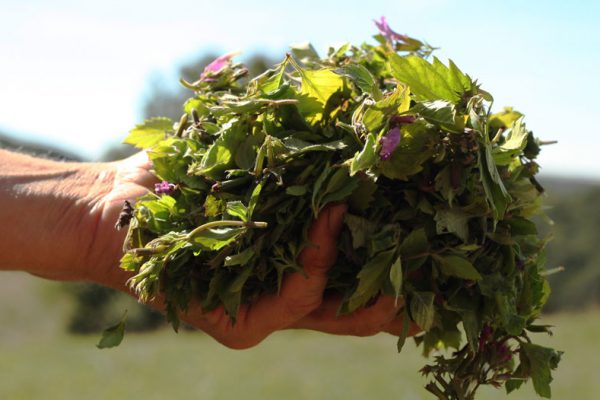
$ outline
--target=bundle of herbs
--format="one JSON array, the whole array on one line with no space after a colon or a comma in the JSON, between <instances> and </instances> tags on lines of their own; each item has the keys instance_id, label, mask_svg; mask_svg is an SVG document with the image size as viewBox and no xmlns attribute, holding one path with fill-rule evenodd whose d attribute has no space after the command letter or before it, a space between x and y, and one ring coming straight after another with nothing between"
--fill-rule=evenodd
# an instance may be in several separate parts
<instances>
[{"instance_id":1,"label":"bundle of herbs","mask_svg":"<svg viewBox=\"0 0 600 400\"><path fill-rule=\"evenodd\" d=\"M195 93L184 105L184 114L177 124L165 118L153 118L134 128L124 141L147 151L160 185L135 203L121 267L135 274L128 282L143 302L161 293L167 303L167 317L176 329L179 313L195 298L207 312L222 304L234 322L239 305L249 303L263 294L276 292L285 274L302 270L296 259L306 244L306 232L313 218L329 203L344 202L349 206L339 241L339 258L330 272L328 290L344 295L340 313L351 313L382 295L400 296L406 305L400 314L406 328L414 321L423 331L414 338L426 355L436 354L432 364L421 369L430 379L425 388L441 399L473 399L479 385L504 386L509 393L531 378L537 394L550 398L551 371L559 364L560 352L531 343L530 332L548 332L548 327L535 323L550 292L544 273L544 246L532 218L539 214L542 189L535 179L540 143L525 126L522 114L509 108L492 114L492 96L451 61L447 65L431 55L433 48L415 39L392 31L382 18L375 44L349 45L329 49L327 57L321 59L310 45L295 46L280 64L249 81L245 66L233 62L233 54L222 56L206 67L195 83L181 82ZM406 340L406 329L397 342L399 351Z\"/></svg>"}]
</instances>

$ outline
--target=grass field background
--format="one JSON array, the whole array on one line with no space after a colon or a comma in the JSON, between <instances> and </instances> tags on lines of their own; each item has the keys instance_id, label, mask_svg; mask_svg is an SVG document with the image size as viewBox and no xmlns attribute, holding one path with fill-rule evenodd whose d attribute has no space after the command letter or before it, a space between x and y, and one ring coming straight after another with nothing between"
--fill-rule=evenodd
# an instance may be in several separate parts
<instances>
[{"instance_id":1,"label":"grass field background","mask_svg":"<svg viewBox=\"0 0 600 400\"><path fill-rule=\"evenodd\" d=\"M168 329L148 334L128 334L120 347L108 350L95 349L98 336L71 336L64 332L64 316L67 305L54 289L55 285L17 273L1 273L0 289L0 399L246 399L432 399L422 388L425 382L418 372L425 362L411 340L400 355L395 352L395 337L383 334L368 338L338 337L303 331L278 332L256 348L240 351L226 349L204 334L196 332L174 333ZM565 351L563 361L555 376L553 399L597 399L600 392L600 342L600 311L592 311L546 316L542 322L556 325L554 337L540 336L537 341ZM480 392L480 399L507 399L504 391L491 389ZM534 399L533 388L529 385L509 399Z\"/></svg>"}]
</instances>

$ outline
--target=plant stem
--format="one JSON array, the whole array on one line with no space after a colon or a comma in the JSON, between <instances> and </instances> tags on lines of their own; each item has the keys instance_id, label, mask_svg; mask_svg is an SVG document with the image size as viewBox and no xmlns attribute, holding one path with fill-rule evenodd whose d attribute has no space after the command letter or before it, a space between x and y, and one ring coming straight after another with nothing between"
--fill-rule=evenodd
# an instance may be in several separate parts
<instances>
[{"instance_id":1,"label":"plant stem","mask_svg":"<svg viewBox=\"0 0 600 400\"><path fill-rule=\"evenodd\" d=\"M199 226L186 235L185 240L190 241L196 236L200 233L209 229L220 227L232 226L235 227L261 228L265 228L269 225L265 222L258 222L248 221L250 222L227 220L223 220L219 221L213 221Z\"/></svg>"}]
</instances>

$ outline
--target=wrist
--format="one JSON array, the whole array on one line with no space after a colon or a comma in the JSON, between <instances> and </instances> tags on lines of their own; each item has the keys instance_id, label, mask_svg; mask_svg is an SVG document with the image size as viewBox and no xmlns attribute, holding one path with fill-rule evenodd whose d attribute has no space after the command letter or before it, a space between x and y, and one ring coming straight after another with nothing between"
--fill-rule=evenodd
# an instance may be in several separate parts
<instances>
[{"instance_id":1,"label":"wrist","mask_svg":"<svg viewBox=\"0 0 600 400\"><path fill-rule=\"evenodd\" d=\"M0 229L2 240L0 240L0 269L23 270L49 279L70 280L91 280L90 271L85 264L88 250L92 247L96 228L102 212L100 198L110 190L114 175L109 168L102 168L102 164L84 163L67 163L39 159L2 151L0 165L0 219L3 223Z\"/></svg>"}]
</instances>

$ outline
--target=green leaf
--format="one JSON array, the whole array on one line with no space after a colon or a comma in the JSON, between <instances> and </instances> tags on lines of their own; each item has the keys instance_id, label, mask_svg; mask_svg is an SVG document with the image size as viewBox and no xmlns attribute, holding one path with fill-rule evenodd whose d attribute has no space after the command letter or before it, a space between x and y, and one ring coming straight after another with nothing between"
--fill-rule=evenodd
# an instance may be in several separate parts
<instances>
[{"instance_id":1,"label":"green leaf","mask_svg":"<svg viewBox=\"0 0 600 400\"><path fill-rule=\"evenodd\" d=\"M452 132L461 132L456 125L456 110L454 104L443 100L437 100L433 101L418 102L410 111L417 113L428 121Z\"/></svg>"},{"instance_id":2,"label":"green leaf","mask_svg":"<svg viewBox=\"0 0 600 400\"><path fill-rule=\"evenodd\" d=\"M424 228L420 228L412 231L404 238L400 247L400 252L403 257L413 257L425 253L429 248L429 243Z\"/></svg>"},{"instance_id":3,"label":"green leaf","mask_svg":"<svg viewBox=\"0 0 600 400\"><path fill-rule=\"evenodd\" d=\"M430 330L433 325L435 313L434 305L433 304L435 296L433 292L422 292L414 291L410 298L410 311L413 319L422 330L426 331Z\"/></svg>"},{"instance_id":4,"label":"green leaf","mask_svg":"<svg viewBox=\"0 0 600 400\"><path fill-rule=\"evenodd\" d=\"M376 231L377 225L371 221L365 218L346 213L344 217L344 222L351 232L353 247L355 249L365 246L367 243L367 239Z\"/></svg>"},{"instance_id":5,"label":"green leaf","mask_svg":"<svg viewBox=\"0 0 600 400\"><path fill-rule=\"evenodd\" d=\"M508 128L512 126L514 122L523 117L522 113L514 111L512 107L505 107L502 112L491 115L489 121L489 125L491 129L496 130L503 128Z\"/></svg>"},{"instance_id":6,"label":"green leaf","mask_svg":"<svg viewBox=\"0 0 600 400\"><path fill-rule=\"evenodd\" d=\"M509 203L512 200L510 195L507 191L500 177L495 164L492 153L491 146L487 143L480 151L478 162L481 180L486 196L487 200L493 211L494 219L499 220L503 219Z\"/></svg>"},{"instance_id":7,"label":"green leaf","mask_svg":"<svg viewBox=\"0 0 600 400\"><path fill-rule=\"evenodd\" d=\"M325 69L313 70L299 70L302 78L302 84L301 93L316 99L324 106L332 95L343 88L344 79L330 69L324 68Z\"/></svg>"},{"instance_id":8,"label":"green leaf","mask_svg":"<svg viewBox=\"0 0 600 400\"><path fill-rule=\"evenodd\" d=\"M434 255L434 257L441 265L442 272L447 275L469 280L473 280L477 281L483 278L470 261L463 257L451 255L447 256L442 256Z\"/></svg>"},{"instance_id":9,"label":"green leaf","mask_svg":"<svg viewBox=\"0 0 600 400\"><path fill-rule=\"evenodd\" d=\"M334 151L346 149L347 145L344 140L338 140L330 142L320 143L317 144L308 142L292 137L287 137L282 140L283 145L289 150L291 150L289 154L295 156L309 152L317 151L322 152Z\"/></svg>"},{"instance_id":10,"label":"green leaf","mask_svg":"<svg viewBox=\"0 0 600 400\"><path fill-rule=\"evenodd\" d=\"M303 63L307 63L316 62L320 61L319 55L311 43L307 42L299 43L291 45L290 49L295 58L299 59Z\"/></svg>"},{"instance_id":11,"label":"green leaf","mask_svg":"<svg viewBox=\"0 0 600 400\"><path fill-rule=\"evenodd\" d=\"M255 254L254 250L250 247L244 250L240 253L236 254L232 256L228 256L225 258L224 265L225 266L245 265Z\"/></svg>"},{"instance_id":12,"label":"green leaf","mask_svg":"<svg viewBox=\"0 0 600 400\"><path fill-rule=\"evenodd\" d=\"M396 303L400 295L402 289L403 279L403 273L402 268L401 259L399 256L391 266L389 274L390 283L394 289L396 298Z\"/></svg>"},{"instance_id":13,"label":"green leaf","mask_svg":"<svg viewBox=\"0 0 600 400\"><path fill-rule=\"evenodd\" d=\"M173 130L173 121L168 118L162 117L157 117L146 120L143 124L136 125L130 132L128 136L125 138L124 143L129 144L141 149L146 149L153 146L166 138L166 133Z\"/></svg>"},{"instance_id":14,"label":"green leaf","mask_svg":"<svg viewBox=\"0 0 600 400\"><path fill-rule=\"evenodd\" d=\"M378 294L383 286L383 284L388 277L386 276L393 259L395 249L379 252L365 264L357 276L359 282L358 286L351 296L348 301L348 310L351 312L364 305L372 298Z\"/></svg>"},{"instance_id":15,"label":"green leaf","mask_svg":"<svg viewBox=\"0 0 600 400\"><path fill-rule=\"evenodd\" d=\"M292 196L303 196L307 191L307 186L306 184L304 185L296 185L290 186L286 188L286 194L288 194Z\"/></svg>"},{"instance_id":16,"label":"green leaf","mask_svg":"<svg viewBox=\"0 0 600 400\"><path fill-rule=\"evenodd\" d=\"M334 71L341 75L349 77L362 91L371 95L376 102L383 98L379 85L367 68L360 64L348 64Z\"/></svg>"},{"instance_id":17,"label":"green leaf","mask_svg":"<svg viewBox=\"0 0 600 400\"><path fill-rule=\"evenodd\" d=\"M377 185L372 178L362 178L357 180L358 185L348 200L349 205L351 210L355 210L358 212L363 212L368 209L371 204L374 200L377 189Z\"/></svg>"},{"instance_id":18,"label":"green leaf","mask_svg":"<svg viewBox=\"0 0 600 400\"><path fill-rule=\"evenodd\" d=\"M250 199L248 205L248 218L252 220L252 215L257 204L259 200L263 185L263 182L259 182L254 188L251 194Z\"/></svg>"},{"instance_id":19,"label":"green leaf","mask_svg":"<svg viewBox=\"0 0 600 400\"><path fill-rule=\"evenodd\" d=\"M511 379L506 382L505 386L506 390L506 393L509 394L515 390L519 389L525 381L524 379Z\"/></svg>"},{"instance_id":20,"label":"green leaf","mask_svg":"<svg viewBox=\"0 0 600 400\"><path fill-rule=\"evenodd\" d=\"M226 209L227 213L232 216L240 218L242 221L247 222L248 220L248 210L244 204L240 201L229 201L231 202L227 202Z\"/></svg>"},{"instance_id":21,"label":"green leaf","mask_svg":"<svg viewBox=\"0 0 600 400\"><path fill-rule=\"evenodd\" d=\"M251 268L245 268L236 276L235 276L231 283L220 290L218 294L227 314L231 320L232 324L236 324L239 307L242 301L242 290L246 282L253 272Z\"/></svg>"},{"instance_id":22,"label":"green leaf","mask_svg":"<svg viewBox=\"0 0 600 400\"><path fill-rule=\"evenodd\" d=\"M449 206L452 206L455 197L458 190L454 186L452 175L453 166L447 165L439 172L438 172L435 178L435 190L441 194L448 202Z\"/></svg>"},{"instance_id":23,"label":"green leaf","mask_svg":"<svg viewBox=\"0 0 600 400\"><path fill-rule=\"evenodd\" d=\"M427 127L425 123L415 122L411 124L406 124L401 126L401 139L400 143L388 160L380 162L379 167L382 174L391 179L407 180L409 176L413 175L419 172L423 169L422 164L430 158L434 153L433 146L433 142L437 136L437 132Z\"/></svg>"},{"instance_id":24,"label":"green leaf","mask_svg":"<svg viewBox=\"0 0 600 400\"><path fill-rule=\"evenodd\" d=\"M402 330L398 338L397 345L397 351L400 353L404 345L409 332L410 324L411 322L410 317L408 311L404 308L401 315L403 324L402 326Z\"/></svg>"},{"instance_id":25,"label":"green leaf","mask_svg":"<svg viewBox=\"0 0 600 400\"><path fill-rule=\"evenodd\" d=\"M531 376L536 393L542 397L547 398L551 398L551 391L550 384L552 381L551 370L556 369L561 358L562 352L541 346L529 343L523 343L521 346L522 350L528 361L531 371Z\"/></svg>"},{"instance_id":26,"label":"green leaf","mask_svg":"<svg viewBox=\"0 0 600 400\"><path fill-rule=\"evenodd\" d=\"M198 168L192 172L198 175L202 175L215 180L223 179L224 171L232 167L234 154L245 138L246 134L242 125L236 120L232 120L224 126L222 132L214 143L210 146L202 159Z\"/></svg>"},{"instance_id":27,"label":"green leaf","mask_svg":"<svg viewBox=\"0 0 600 400\"><path fill-rule=\"evenodd\" d=\"M245 232L245 228L232 228L229 227L225 228L216 228L208 229L198 233L192 240L193 243L198 245L204 250L218 250L232 242L241 234Z\"/></svg>"},{"instance_id":28,"label":"green leaf","mask_svg":"<svg viewBox=\"0 0 600 400\"><path fill-rule=\"evenodd\" d=\"M410 90L402 85L398 85L392 93L392 94L378 101L373 105L369 106L363 117L363 123L369 132L375 132L379 131L384 123L387 123L388 119L394 116L407 111L410 106Z\"/></svg>"},{"instance_id":29,"label":"green leaf","mask_svg":"<svg viewBox=\"0 0 600 400\"><path fill-rule=\"evenodd\" d=\"M410 88L411 92L420 100L434 100L438 99L445 100L455 103L460 100L460 94L451 87L444 76L439 73L431 64L422 58L415 56L401 57L396 54L390 54L390 63L392 71L392 75L401 82L407 84Z\"/></svg>"},{"instance_id":30,"label":"green leaf","mask_svg":"<svg viewBox=\"0 0 600 400\"><path fill-rule=\"evenodd\" d=\"M522 153L527 144L528 131L527 131L523 122L523 118L522 117L515 121L510 129L504 142L492 150L493 158L496 164L501 165L507 165L511 163L514 158Z\"/></svg>"},{"instance_id":31,"label":"green leaf","mask_svg":"<svg viewBox=\"0 0 600 400\"><path fill-rule=\"evenodd\" d=\"M520 217L512 217L505 221L510 225L511 229L511 236L528 235L535 235L538 233L536 225L533 221Z\"/></svg>"},{"instance_id":32,"label":"green leaf","mask_svg":"<svg viewBox=\"0 0 600 400\"><path fill-rule=\"evenodd\" d=\"M96 346L100 349L110 348L118 346L122 341L124 337L125 328L125 324L127 319L127 312L125 312L122 317L120 321L115 325L108 328L102 332L102 335L100 340Z\"/></svg>"},{"instance_id":33,"label":"green leaf","mask_svg":"<svg viewBox=\"0 0 600 400\"><path fill-rule=\"evenodd\" d=\"M469 240L469 232L468 223L470 215L457 208L441 208L436 211L435 217L437 234L441 234L447 232L454 233L466 244Z\"/></svg>"},{"instance_id":34,"label":"green leaf","mask_svg":"<svg viewBox=\"0 0 600 400\"><path fill-rule=\"evenodd\" d=\"M258 76L251 81L251 85L252 84L256 85L257 89L263 93L267 94L272 93L281 87L284 82L283 78L284 76L285 69L287 65L287 59L282 62L283 63L278 64L276 68L265 71L264 73Z\"/></svg>"},{"instance_id":35,"label":"green leaf","mask_svg":"<svg viewBox=\"0 0 600 400\"><path fill-rule=\"evenodd\" d=\"M433 61L432 65L434 69L439 75L443 77L448 86L455 92L460 94L473 88L473 81L459 69L452 60L449 60L449 67L446 67L437 57L433 57Z\"/></svg>"},{"instance_id":36,"label":"green leaf","mask_svg":"<svg viewBox=\"0 0 600 400\"><path fill-rule=\"evenodd\" d=\"M374 165L378 161L378 157L376 153L376 148L375 135L369 133L365 144L363 148L360 152L356 154L352 160L350 170L350 176L354 176L357 172L368 169Z\"/></svg>"}]
</instances>

